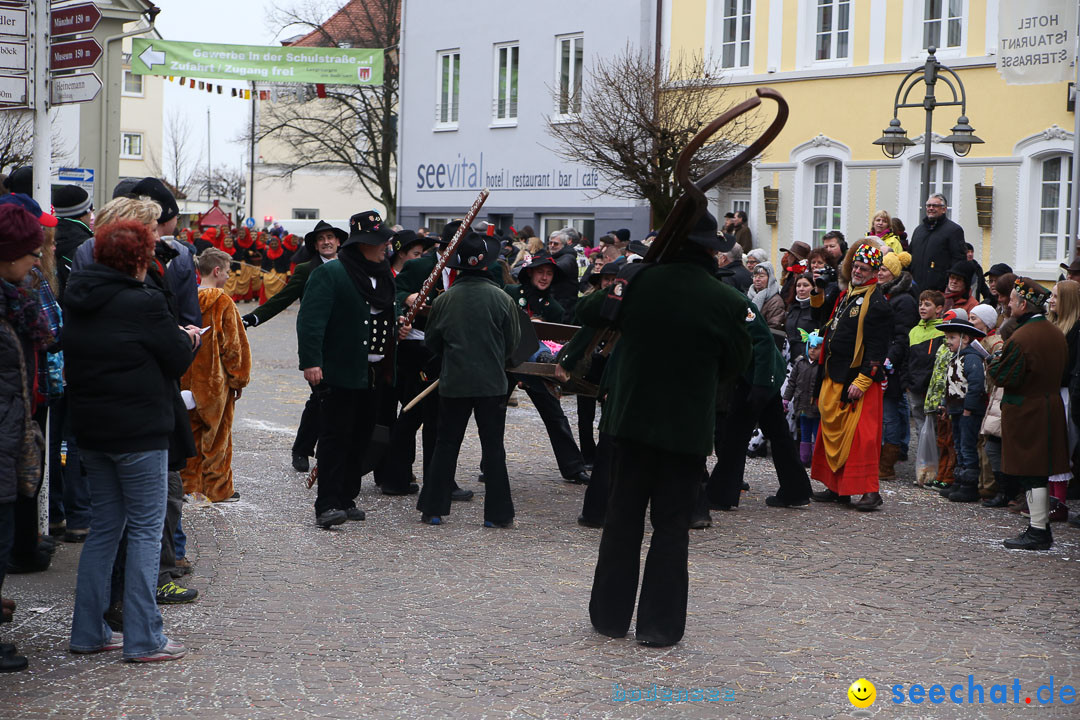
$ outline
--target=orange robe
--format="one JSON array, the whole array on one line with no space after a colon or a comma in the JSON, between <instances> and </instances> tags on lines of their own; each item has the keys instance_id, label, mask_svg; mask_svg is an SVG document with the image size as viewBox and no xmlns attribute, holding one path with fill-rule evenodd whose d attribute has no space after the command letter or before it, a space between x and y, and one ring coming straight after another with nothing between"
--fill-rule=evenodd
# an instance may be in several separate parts
<instances>
[{"instance_id":1,"label":"orange robe","mask_svg":"<svg viewBox=\"0 0 1080 720\"><path fill-rule=\"evenodd\" d=\"M237 307L223 289L201 288L198 293L203 325L211 327L202 337L202 344L192 364L181 380L182 389L191 390L197 406L188 412L197 451L181 473L185 493L202 492L214 503L233 496L232 447L232 425L234 410L233 391L243 389L250 381L251 355L246 333Z\"/></svg>"}]
</instances>

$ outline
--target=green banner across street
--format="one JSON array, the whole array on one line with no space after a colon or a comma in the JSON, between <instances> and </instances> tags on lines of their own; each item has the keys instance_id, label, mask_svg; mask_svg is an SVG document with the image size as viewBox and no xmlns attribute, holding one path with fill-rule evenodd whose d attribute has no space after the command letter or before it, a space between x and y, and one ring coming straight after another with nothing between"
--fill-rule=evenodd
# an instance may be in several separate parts
<instances>
[{"instance_id":1,"label":"green banner across street","mask_svg":"<svg viewBox=\"0 0 1080 720\"><path fill-rule=\"evenodd\" d=\"M381 86L383 77L383 49L346 49L311 47L253 46L171 41L137 38L132 43L131 71L135 74L250 81L270 81L304 83L362 85Z\"/></svg>"}]
</instances>

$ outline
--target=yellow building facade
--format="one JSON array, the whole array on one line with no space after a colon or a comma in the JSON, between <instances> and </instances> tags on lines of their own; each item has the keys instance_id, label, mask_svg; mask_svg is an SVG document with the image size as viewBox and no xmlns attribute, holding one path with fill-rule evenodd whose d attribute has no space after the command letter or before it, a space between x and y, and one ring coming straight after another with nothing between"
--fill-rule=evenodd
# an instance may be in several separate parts
<instances>
[{"instance_id":1,"label":"yellow building facade","mask_svg":"<svg viewBox=\"0 0 1080 720\"><path fill-rule=\"evenodd\" d=\"M890 122L896 90L905 74L926 62L928 45L937 46L937 58L959 75L967 92L967 116L982 144L975 144L967 157L959 157L941 139L949 135L960 114L959 107L939 107L933 114L931 189L948 197L950 218L961 224L980 264L1006 262L1019 272L1043 279L1056 278L1067 253L1067 224L1075 115L1067 108L1068 84L1008 85L996 69L999 0L670 0L665 7L664 26L670 54L699 53L725 67L734 102L752 95L756 87L769 86L782 93L790 107L790 119L780 135L754 165L750 188L717 196L715 208L721 213L746 207L755 243L777 257L779 249L799 239L815 245L827 230L841 230L850 241L867 233L872 215L880 208L901 219L910 235L923 215L921 184L925 114L921 108L899 110L899 119L916 145L894 160L886 157L874 142ZM976 210L975 184L993 187L991 227L980 227ZM775 225L766 222L764 187L779 189L779 210ZM951 100L951 93L939 80L937 98ZM924 92L920 84L909 101L921 102ZM766 102L763 123L771 118L772 103Z\"/></svg>"}]
</instances>

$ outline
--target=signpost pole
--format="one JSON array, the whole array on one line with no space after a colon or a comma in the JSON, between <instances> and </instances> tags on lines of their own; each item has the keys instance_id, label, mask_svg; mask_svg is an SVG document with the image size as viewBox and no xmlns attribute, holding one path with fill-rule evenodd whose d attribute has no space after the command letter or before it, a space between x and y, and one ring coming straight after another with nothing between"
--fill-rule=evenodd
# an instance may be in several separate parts
<instances>
[{"instance_id":1,"label":"signpost pole","mask_svg":"<svg viewBox=\"0 0 1080 720\"><path fill-rule=\"evenodd\" d=\"M51 207L50 179L51 175L51 131L48 112L50 95L48 50L49 42L49 0L33 0L32 6L33 22L33 70L32 75L33 97L33 121L34 127L33 150L34 182L33 192L34 198L42 208Z\"/></svg>"},{"instance_id":2,"label":"signpost pole","mask_svg":"<svg viewBox=\"0 0 1080 720\"><path fill-rule=\"evenodd\" d=\"M1073 89L1074 97L1074 122L1072 168L1070 207L1071 207L1068 241L1068 253L1066 262L1071 263L1076 256L1077 247L1080 242L1080 12L1077 12L1077 50L1074 62L1076 73Z\"/></svg>"},{"instance_id":3,"label":"signpost pole","mask_svg":"<svg viewBox=\"0 0 1080 720\"><path fill-rule=\"evenodd\" d=\"M255 105L256 99L256 86L254 81L251 82L251 114L250 137L249 141L250 147L250 179L249 206L248 218L254 218L255 175L255 142L256 109Z\"/></svg>"}]
</instances>

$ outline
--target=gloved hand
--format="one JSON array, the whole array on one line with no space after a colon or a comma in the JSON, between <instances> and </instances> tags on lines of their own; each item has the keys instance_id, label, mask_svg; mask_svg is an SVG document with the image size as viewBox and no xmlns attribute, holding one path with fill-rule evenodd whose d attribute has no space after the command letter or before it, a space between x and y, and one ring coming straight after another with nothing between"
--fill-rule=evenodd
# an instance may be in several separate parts
<instances>
[{"instance_id":1,"label":"gloved hand","mask_svg":"<svg viewBox=\"0 0 1080 720\"><path fill-rule=\"evenodd\" d=\"M241 317L242 322L245 328L256 326L258 324L258 320L257 316L253 313L249 313Z\"/></svg>"}]
</instances>

